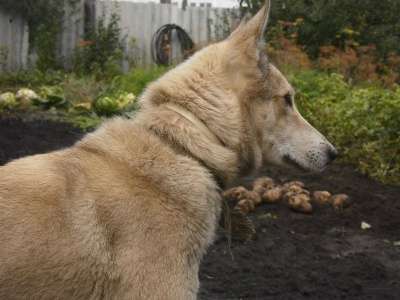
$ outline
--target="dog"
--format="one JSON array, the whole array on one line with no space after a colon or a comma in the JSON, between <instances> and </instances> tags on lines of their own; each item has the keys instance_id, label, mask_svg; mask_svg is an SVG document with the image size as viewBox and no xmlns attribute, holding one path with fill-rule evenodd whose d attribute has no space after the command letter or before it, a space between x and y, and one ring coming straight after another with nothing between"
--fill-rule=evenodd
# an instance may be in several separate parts
<instances>
[{"instance_id":1,"label":"dog","mask_svg":"<svg viewBox=\"0 0 400 300\"><path fill-rule=\"evenodd\" d=\"M198 274L200 261L213 240L221 211L221 200L220 186L228 184L241 174L255 170L266 164L292 165L307 170L318 171L324 169L337 155L335 148L299 114L294 103L294 90L276 67L270 63L264 51L263 35L267 24L270 6L269 1L250 21L243 23L224 41L208 46L148 86L140 99L141 108L133 119L116 118L111 119L69 148L47 154L35 155L13 161L0 168L0 299L196 299L199 286Z\"/></svg>"}]
</instances>

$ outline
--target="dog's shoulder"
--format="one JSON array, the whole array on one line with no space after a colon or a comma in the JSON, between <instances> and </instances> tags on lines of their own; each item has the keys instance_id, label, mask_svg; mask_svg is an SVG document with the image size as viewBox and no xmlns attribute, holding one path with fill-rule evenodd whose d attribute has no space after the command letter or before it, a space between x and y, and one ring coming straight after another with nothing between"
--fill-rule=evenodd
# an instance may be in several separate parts
<instances>
[{"instance_id":1,"label":"dog's shoulder","mask_svg":"<svg viewBox=\"0 0 400 300\"><path fill-rule=\"evenodd\" d=\"M157 184L158 188L169 194L174 194L179 189L178 193L182 195L185 189L190 190L193 195L198 190L199 194L203 193L205 189L215 188L216 185L214 179L207 168L192 158L176 151L173 146L137 121L121 118L116 118L107 122L95 132L89 135L76 145L76 151L81 151L80 155L85 158L84 163L91 160L90 156L98 156L103 162L107 162L108 168L103 168L107 171L113 168L135 180L135 178L145 178L149 183L153 182ZM88 169L97 168L91 165ZM96 160L92 164L97 164Z\"/></svg>"}]
</instances>

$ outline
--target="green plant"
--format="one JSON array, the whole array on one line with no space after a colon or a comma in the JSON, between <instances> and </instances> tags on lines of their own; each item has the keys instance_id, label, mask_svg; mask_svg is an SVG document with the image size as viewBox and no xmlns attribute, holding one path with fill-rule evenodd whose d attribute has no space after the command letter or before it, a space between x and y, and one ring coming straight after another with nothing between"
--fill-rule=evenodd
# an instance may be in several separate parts
<instances>
[{"instance_id":1,"label":"green plant","mask_svg":"<svg viewBox=\"0 0 400 300\"><path fill-rule=\"evenodd\" d=\"M377 46L377 52L382 59L386 59L387 55L391 52L395 52L400 53L398 45L400 42L400 37L398 34L400 27L400 20L397 13L400 9L400 2L391 0L382 0L378 2L374 0L337 0L333 1L315 0L277 0L273 2L271 16L271 25L274 26L279 20L290 21L294 21L299 18L303 18L304 22L299 31L299 43L305 46L308 54L315 58L318 56L320 47L329 45L333 45L343 49L349 40L359 45L366 46L373 44Z\"/></svg>"},{"instance_id":2,"label":"green plant","mask_svg":"<svg viewBox=\"0 0 400 300\"><path fill-rule=\"evenodd\" d=\"M112 13L108 22L106 20L105 15L99 18L95 27L89 29L84 39L76 50L74 61L74 71L80 74L93 74L100 78L106 77L111 78L121 73L121 61L123 57L123 44L121 40L121 30L119 26L119 22L120 18L118 14Z\"/></svg>"},{"instance_id":3,"label":"green plant","mask_svg":"<svg viewBox=\"0 0 400 300\"><path fill-rule=\"evenodd\" d=\"M37 57L36 68L39 70L44 72L49 69L59 69L60 67L59 63L56 56L57 48L57 38L61 31L61 23L57 20L48 19L47 21L42 23L37 26L35 34L35 39L30 46L36 50Z\"/></svg>"},{"instance_id":4,"label":"green plant","mask_svg":"<svg viewBox=\"0 0 400 300\"><path fill-rule=\"evenodd\" d=\"M270 27L268 34L267 52L272 61L282 69L290 68L305 69L309 69L312 67L325 71L342 74L347 81L355 83L367 82L374 83L378 82L384 86L389 88L393 87L396 82L400 84L400 55L393 52L389 54L385 61L380 58L375 45L362 46L352 38L358 33L346 27L343 31L345 47L343 48L331 45L319 47L318 59L312 61L305 51L305 47L299 43L299 35L304 22L303 18L299 18L294 21L278 21L275 26Z\"/></svg>"},{"instance_id":5,"label":"green plant","mask_svg":"<svg viewBox=\"0 0 400 300\"><path fill-rule=\"evenodd\" d=\"M0 111L1 111L5 109L11 109L17 106L16 98L14 94L11 92L5 92L7 93L0 94Z\"/></svg>"},{"instance_id":6,"label":"green plant","mask_svg":"<svg viewBox=\"0 0 400 300\"><path fill-rule=\"evenodd\" d=\"M299 73L292 73L290 77L297 91L297 100L299 108L307 119L336 145L342 154L342 160L355 165L361 172L386 183L400 184L400 134L400 120L398 116L400 112L400 86L393 90L384 89L378 86L371 85L363 86L352 86L346 83L341 75L333 74L326 74L314 71L308 71Z\"/></svg>"},{"instance_id":7,"label":"green plant","mask_svg":"<svg viewBox=\"0 0 400 300\"><path fill-rule=\"evenodd\" d=\"M63 107L67 105L65 98L63 89L59 86L42 86L40 89L39 94L39 98L33 100L34 104L42 106L46 109L48 109L51 107Z\"/></svg>"},{"instance_id":8,"label":"green plant","mask_svg":"<svg viewBox=\"0 0 400 300\"><path fill-rule=\"evenodd\" d=\"M267 40L269 44L273 44L283 38L293 41L313 60L320 60L323 68L347 75L347 79L354 80L369 81L377 79L387 86L393 85L394 82L400 83L400 37L400 18L397 17L400 10L400 1L388 0L337 0L333 1L317 0L272 0L269 28L267 32ZM242 11L254 14L264 2L263 0L238 0ZM295 40L290 38L290 34L296 34ZM298 20L303 21L298 24ZM273 49L275 45L270 45ZM285 54L280 57L285 58Z\"/></svg>"},{"instance_id":9,"label":"green plant","mask_svg":"<svg viewBox=\"0 0 400 300\"><path fill-rule=\"evenodd\" d=\"M113 97L115 98L105 96L97 99L94 104L94 108L95 112L99 115L110 116L121 113L130 109L134 108L136 97L133 93L122 93L117 97Z\"/></svg>"}]
</instances>

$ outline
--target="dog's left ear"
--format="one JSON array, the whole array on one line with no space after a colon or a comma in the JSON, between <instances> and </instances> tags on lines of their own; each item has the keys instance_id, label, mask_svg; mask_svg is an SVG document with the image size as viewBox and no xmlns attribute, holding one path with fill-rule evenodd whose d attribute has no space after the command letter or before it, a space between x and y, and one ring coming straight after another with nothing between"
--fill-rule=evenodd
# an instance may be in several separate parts
<instances>
[{"instance_id":1,"label":"dog's left ear","mask_svg":"<svg viewBox=\"0 0 400 300\"><path fill-rule=\"evenodd\" d=\"M270 8L270 0L266 0L266 2L256 15L246 23L242 22L242 24L230 35L229 39L236 43L255 43L254 45L258 47L263 45L264 39L263 39L269 18Z\"/></svg>"}]
</instances>

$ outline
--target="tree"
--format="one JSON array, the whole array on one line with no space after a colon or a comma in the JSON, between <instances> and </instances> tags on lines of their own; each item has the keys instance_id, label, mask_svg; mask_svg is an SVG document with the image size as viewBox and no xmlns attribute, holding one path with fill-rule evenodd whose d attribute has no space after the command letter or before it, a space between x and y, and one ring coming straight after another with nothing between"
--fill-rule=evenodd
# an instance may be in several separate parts
<instances>
[{"instance_id":1,"label":"tree","mask_svg":"<svg viewBox=\"0 0 400 300\"><path fill-rule=\"evenodd\" d=\"M305 47L308 53L314 58L318 55L320 47L326 45L332 45L340 47L345 47L346 33L354 33L351 37L357 43L364 45L374 44L380 56L384 58L391 52L400 53L400 18L398 17L400 10L400 1L396 0L280 0L273 0L272 5L270 21L270 26L274 26L279 20L293 22L299 18L303 19L303 24L299 29L299 33L298 42ZM254 14L264 2L263 0L238 0L242 11Z\"/></svg>"}]
</instances>

